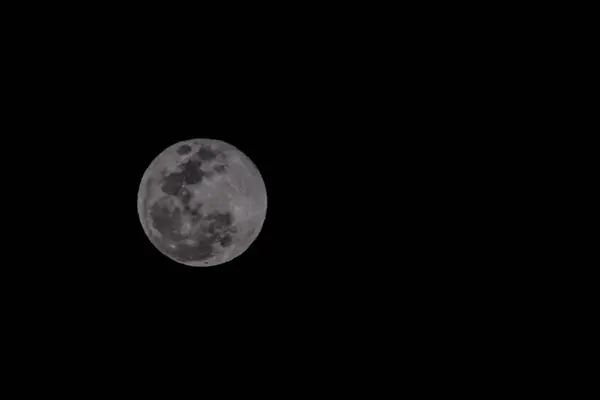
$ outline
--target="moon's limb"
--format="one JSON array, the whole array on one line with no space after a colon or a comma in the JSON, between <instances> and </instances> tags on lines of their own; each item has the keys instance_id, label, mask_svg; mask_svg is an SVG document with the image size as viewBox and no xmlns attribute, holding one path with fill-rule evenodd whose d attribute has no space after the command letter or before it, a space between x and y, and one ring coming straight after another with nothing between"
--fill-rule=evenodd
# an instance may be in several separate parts
<instances>
[{"instance_id":1,"label":"moon's limb","mask_svg":"<svg viewBox=\"0 0 600 400\"><path fill-rule=\"evenodd\" d=\"M256 166L240 151L228 143L206 139L196 139L174 144L165 150L153 160L143 177L138 195L138 208L141 222L152 243L164 254L178 262L193 266L209 266L222 264L242 254L254 241L260 232L266 216L267 200L265 184ZM223 212L230 213L234 220L231 224L235 231L231 235L231 243L225 242L225 248L221 244L213 245L210 256L199 260L188 260L194 247L184 246L180 253L181 242L178 244L167 241L152 225L152 220L148 214L149 207L164 194L159 186L164 175L175 171L190 158L201 156L202 182L186 186L192 193L190 204L202 203L202 213ZM184 145L190 147L191 151L177 151ZM199 246L199 254L205 254L207 247ZM211 149L217 151L216 155L210 153Z\"/></svg>"}]
</instances>

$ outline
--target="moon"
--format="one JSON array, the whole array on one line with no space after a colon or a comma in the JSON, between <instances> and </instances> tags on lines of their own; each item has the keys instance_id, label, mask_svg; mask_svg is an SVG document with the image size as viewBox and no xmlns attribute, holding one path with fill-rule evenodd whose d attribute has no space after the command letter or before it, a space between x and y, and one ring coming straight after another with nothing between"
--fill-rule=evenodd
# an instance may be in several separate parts
<instances>
[{"instance_id":1,"label":"moon","mask_svg":"<svg viewBox=\"0 0 600 400\"><path fill-rule=\"evenodd\" d=\"M138 193L138 214L145 233L153 244L162 254L179 263L191 266L216 266L227 262L243 254L255 240L262 228L266 217L267 197L265 183L255 164L242 152L232 145L222 141L211 139L193 139L173 144L159 154L147 168L141 180Z\"/></svg>"}]
</instances>

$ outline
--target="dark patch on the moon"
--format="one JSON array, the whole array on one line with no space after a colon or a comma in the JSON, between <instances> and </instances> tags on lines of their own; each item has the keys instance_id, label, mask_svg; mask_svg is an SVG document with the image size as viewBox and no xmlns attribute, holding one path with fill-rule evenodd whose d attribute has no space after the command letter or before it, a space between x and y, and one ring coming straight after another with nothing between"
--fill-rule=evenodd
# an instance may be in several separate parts
<instances>
[{"instance_id":1,"label":"dark patch on the moon","mask_svg":"<svg viewBox=\"0 0 600 400\"><path fill-rule=\"evenodd\" d=\"M203 261L216 255L214 246L218 243L223 247L228 247L233 243L232 234L236 233L237 229L231 225L233 222L233 215L229 212L212 212L206 216L200 213L195 213L202 221L205 227L188 238L195 240L196 244L190 244L183 242L176 243L175 249L166 245L166 252L179 261Z\"/></svg>"},{"instance_id":2,"label":"dark patch on the moon","mask_svg":"<svg viewBox=\"0 0 600 400\"><path fill-rule=\"evenodd\" d=\"M161 181L161 189L166 194L166 198L172 200L176 198L180 201L176 207L169 207L166 202L161 202L152 207L151 215L155 229L163 235L162 243L164 251L175 259L184 262L201 261L214 257L219 245L224 248L231 246L233 242L233 236L238 230L233 226L234 218L232 213L215 211L206 214L202 213L202 204L190 205L193 195L191 191L186 185L200 185L203 179L212 176L216 173L225 173L228 169L227 165L217 164L212 171L203 171L201 167L204 161L215 159L222 153L205 145L194 155L172 172L164 175ZM195 227L198 223L200 228L193 233L181 234L183 216L187 216ZM194 244L185 243L185 239L195 240ZM173 248L168 244L174 244Z\"/></svg>"},{"instance_id":3,"label":"dark patch on the moon","mask_svg":"<svg viewBox=\"0 0 600 400\"><path fill-rule=\"evenodd\" d=\"M180 240L184 238L179 232L181 225L181 213L179 209L175 207L172 211L164 202L159 201L152 205L150 212L152 220L153 227L165 237L171 240Z\"/></svg>"},{"instance_id":4,"label":"dark patch on the moon","mask_svg":"<svg viewBox=\"0 0 600 400\"><path fill-rule=\"evenodd\" d=\"M181 145L177 150L176 152L180 155L185 155L190 153L192 149L189 145Z\"/></svg>"},{"instance_id":5,"label":"dark patch on the moon","mask_svg":"<svg viewBox=\"0 0 600 400\"><path fill-rule=\"evenodd\" d=\"M203 171L200 169L202 162L194 160L190 160L182 165L185 183L189 185L200 183L205 175Z\"/></svg>"},{"instance_id":6,"label":"dark patch on the moon","mask_svg":"<svg viewBox=\"0 0 600 400\"><path fill-rule=\"evenodd\" d=\"M232 235L226 234L220 241L221 246L223 247L227 247L231 245L233 241L233 240L231 236Z\"/></svg>"},{"instance_id":7,"label":"dark patch on the moon","mask_svg":"<svg viewBox=\"0 0 600 400\"><path fill-rule=\"evenodd\" d=\"M187 204L185 209L191 216L193 221L198 221L201 219L201 215L199 210L202 204L200 203L195 207L193 208L188 205Z\"/></svg>"},{"instance_id":8,"label":"dark patch on the moon","mask_svg":"<svg viewBox=\"0 0 600 400\"><path fill-rule=\"evenodd\" d=\"M232 224L233 220L231 213L215 213L217 212L209 214L206 218L207 220L211 221L210 225L212 225L215 230L224 229Z\"/></svg>"},{"instance_id":9,"label":"dark patch on the moon","mask_svg":"<svg viewBox=\"0 0 600 400\"><path fill-rule=\"evenodd\" d=\"M165 175L162 179L161 190L166 194L174 196L178 195L184 184L189 185L199 184L207 174L200 169L202 162L199 160L194 160L190 159L184 163L175 171Z\"/></svg>"},{"instance_id":10,"label":"dark patch on the moon","mask_svg":"<svg viewBox=\"0 0 600 400\"><path fill-rule=\"evenodd\" d=\"M202 145L196 154L202 160L207 161L215 159L220 152L207 145Z\"/></svg>"},{"instance_id":11,"label":"dark patch on the moon","mask_svg":"<svg viewBox=\"0 0 600 400\"><path fill-rule=\"evenodd\" d=\"M220 248L230 246L233 242L232 235L238 232L233 225L234 221L233 214L228 211L223 212L215 211L208 213L202 213L202 203L191 203L193 195L190 189L185 186L186 173L189 179L189 167L165 176L162 182L162 188L166 195L153 204L148 211L150 215L153 227L162 235L162 239L156 238L164 252L179 261L184 262L202 261L216 256ZM181 232L183 216L187 216L194 226L200 225L200 229L192 233L185 234ZM186 239L195 240L193 244L185 243Z\"/></svg>"},{"instance_id":12,"label":"dark patch on the moon","mask_svg":"<svg viewBox=\"0 0 600 400\"><path fill-rule=\"evenodd\" d=\"M215 174L224 174L228 169L228 165L219 164L214 166L212 171L203 171L201 168L204 161L216 158L221 152L213 149L205 145L205 147L200 148L196 154L184 162L175 171L168 173L164 172L161 181L161 190L166 194L173 196L178 196L184 185L197 185L202 183L203 179L212 177Z\"/></svg>"},{"instance_id":13,"label":"dark patch on the moon","mask_svg":"<svg viewBox=\"0 0 600 400\"><path fill-rule=\"evenodd\" d=\"M228 166L219 164L220 165L216 165L213 167L214 171L221 174L221 173L225 173L227 171L227 167Z\"/></svg>"},{"instance_id":14,"label":"dark patch on the moon","mask_svg":"<svg viewBox=\"0 0 600 400\"><path fill-rule=\"evenodd\" d=\"M161 189L164 193L169 195L176 196L179 192L184 182L185 177L183 173L179 172L173 172L163 178L162 182Z\"/></svg>"}]
</instances>

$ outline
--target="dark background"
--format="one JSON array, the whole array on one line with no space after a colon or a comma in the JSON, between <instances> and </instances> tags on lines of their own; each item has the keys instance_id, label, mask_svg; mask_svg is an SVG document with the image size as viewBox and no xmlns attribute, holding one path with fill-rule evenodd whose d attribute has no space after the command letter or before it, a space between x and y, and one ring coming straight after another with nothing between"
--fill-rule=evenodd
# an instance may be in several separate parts
<instances>
[{"instance_id":1,"label":"dark background","mask_svg":"<svg viewBox=\"0 0 600 400\"><path fill-rule=\"evenodd\" d=\"M486 233L494 231L503 205L487 205L505 191L495 188L486 192L483 183L497 184L485 167L495 145L507 141L504 129L488 143L486 139L514 113L514 99L523 93L512 89L511 69L520 74L524 62L505 57L494 41L506 37L505 21L490 35L480 34L489 21L479 16L468 25L429 3L421 13L376 10L370 14L351 5L301 10L253 9L253 16L238 8L219 12L177 10L171 15L162 8L93 10L53 9L62 19L33 6L6 36L7 81L16 87L6 112L18 121L7 136L28 138L27 150L41 153L5 169L19 181L3 188L18 200L5 209L7 218L18 216L16 225L26 225L26 234L8 237L3 280L7 308L14 316L15 337L29 341L25 348L58 354L47 358L53 371L68 349L84 361L100 359L97 365L121 366L128 381L136 370L120 360L155 361L170 355L228 376L233 365L251 376L265 364L276 367L273 381L286 382L282 374L304 379L307 370L320 380L347 387L348 378L372 369L378 379L396 380L395 363L428 377L427 368L457 371L456 361L465 360L464 346L476 346L476 366L494 359L476 345L505 351L489 333L507 330L507 336L522 337L522 329L508 330L501 320L514 318L510 311L497 313L522 292L530 291L521 269L522 259L506 253L515 241L511 232L498 241ZM162 150L176 142L198 136L224 140L242 150L257 166L267 184L268 212L261 232L247 252L222 266L206 268L185 267L163 256L147 239L137 212L138 186L147 167ZM169 362L154 370L182 372L181 362ZM7 145L3 155L19 154L20 147ZM32 221L23 224L21 214L33 215ZM220 363L204 361L214 354ZM306 370L279 368L291 364ZM286 387L307 387L303 381ZM487 101L490 93L501 105Z\"/></svg>"},{"instance_id":2,"label":"dark background","mask_svg":"<svg viewBox=\"0 0 600 400\"><path fill-rule=\"evenodd\" d=\"M147 287L161 288L166 294L195 296L199 293L227 293L238 283L233 299L290 296L309 288L313 292L328 285L341 270L352 271L355 267L356 257L349 262L347 252L356 238L347 241L345 226L353 225L346 212L349 208L354 216L359 214L354 196L361 185L360 157L347 151L347 140L354 140L358 127L348 130L344 107L339 97L327 98L319 88L330 83L318 74L309 77L299 66L273 66L280 58L280 52L251 53L237 62L231 58L222 61L216 54L187 57L178 52L168 60L147 61L137 53L125 69L120 71L108 87L100 87L101 96L91 113L98 116L97 137L101 138L97 154L106 161L102 168L107 184L112 187L108 205L103 200L100 213L106 224L99 230L115 241L109 245L94 243L106 264L97 270L102 279L116 279L128 283L122 285L113 281L110 285L127 294L132 286L141 289ZM265 181L268 199L267 216L260 235L244 254L219 267L195 268L180 265L160 253L148 240L137 216L137 191L143 174L156 155L171 144L186 139L204 137L224 140L244 152L256 165Z\"/></svg>"},{"instance_id":3,"label":"dark background","mask_svg":"<svg viewBox=\"0 0 600 400\"><path fill-rule=\"evenodd\" d=\"M404 40L400 47L390 45L389 24L360 25L348 20L344 29L324 18L307 26L299 20L285 19L249 28L227 29L217 24L170 24L168 29L147 20L114 20L111 26L87 26L85 20L78 20L67 29L55 28L52 36L36 35L26 53L34 56L21 66L27 78L20 96L39 110L34 121L53 128L52 148L62 145L68 156L53 159L53 170L66 171L62 183L76 194L67 218L80 214L84 227L90 218L97 222L83 233L73 234L67 224L71 258L63 263L64 276L81 275L95 288L104 287L128 297L138 294L192 295L219 289L219 283L238 278L244 289L236 293L271 293L269 297L284 296L307 300L306 292L317 298L344 290L369 293L368 283L392 283L397 274L409 276L419 271L420 257L432 257L428 249L431 216L437 208L427 206L441 197L423 195L433 184L420 178L432 169L431 154L446 145L431 127L446 116L431 116L429 102L438 100L429 94L430 83L414 40ZM195 137L221 139L239 148L255 162L266 183L268 199L267 219L255 243L241 257L215 268L186 268L165 257L147 240L137 214L137 191L144 172L156 155L175 142Z\"/></svg>"},{"instance_id":4,"label":"dark background","mask_svg":"<svg viewBox=\"0 0 600 400\"><path fill-rule=\"evenodd\" d=\"M385 286L399 285L406 292L439 286L471 271L446 268L438 259L456 263L478 258L468 239L463 241L463 215L487 201L487 192L464 195L488 177L471 178L492 151L480 132L493 132L505 119L487 115L492 110L503 110L482 97L507 82L489 67L497 65L492 34L479 44L471 31L453 28L450 36L443 24L428 22L434 14L444 20L443 12L424 11L421 21L408 13L385 19L384 14L344 17L345 10L321 10L306 20L301 12L283 13L277 18L246 19L242 10L223 13L152 17L121 11L107 19L93 18L99 14L83 14L64 23L49 19L38 9L39 29L16 28L11 31L13 82L17 87L10 106L24 110L16 136L40 132L35 141L45 163L33 167L49 171L55 179L49 179L44 193L53 193L59 204L43 214L55 231L44 235L49 244L43 257L61 265L60 269L40 267L50 281L88 282L77 287L151 299L158 293L189 296L219 290L219 283L237 279L244 284L236 293L271 293L270 297L320 298L352 292L385 295L398 291ZM239 148L256 163L267 185L268 205L266 222L254 244L241 257L215 268L185 268L164 256L147 240L137 214L137 194L141 178L152 160L166 147L178 141L197 137L219 138ZM476 225L466 235L481 236Z\"/></svg>"},{"instance_id":5,"label":"dark background","mask_svg":"<svg viewBox=\"0 0 600 400\"><path fill-rule=\"evenodd\" d=\"M489 46L469 45L465 38L476 37L467 32L455 39L420 22L410 23L412 16L403 14L401 21L385 19L382 13L344 18L346 10L320 11L307 20L300 13L284 14L279 18L245 19L243 12L214 14L201 13L202 18L146 18L143 13L120 12L105 21L88 14L62 25L43 18L38 30L15 29L11 35L28 45L14 44L15 56L11 60L18 88L11 104L29 110L20 120L20 133L41 132L35 143L44 152L45 167L58 177L48 181L48 192L56 192L60 202L70 197L69 209L47 214L63 232L47 239L67 242L68 252L52 244L47 251L59 260L65 281L80 278L122 294L152 286L159 293L199 293L197 285L214 284L207 276L245 281L244 288L261 288L265 294L276 288L282 296L304 292L325 293L337 290L369 292L368 283L405 285L407 289L431 284L431 275L441 283L450 276L450 270L438 265L437 259L461 259L464 244L450 245L460 234L461 207L475 206L484 193L463 200L468 172L477 170L479 161L471 163L469 153L485 159L488 153L479 136L469 137L471 130L488 132L498 120L484 117L488 105L479 99L487 84L486 66L495 62L484 53ZM141 178L154 157L172 143L195 137L219 138L237 147L254 161L266 182L268 199L267 219L255 243L241 256L222 266L211 268L185 268L164 256L147 240L137 214L137 194ZM50 279L58 272L48 268ZM474 144L484 150L470 151Z\"/></svg>"},{"instance_id":6,"label":"dark background","mask_svg":"<svg viewBox=\"0 0 600 400\"><path fill-rule=\"evenodd\" d=\"M65 101L65 112L76 117L68 119L68 131L83 131L93 147L81 159L89 167L88 158L103 160L91 166L95 177L110 187L109 202L95 198L104 225L99 228L100 236L108 235L116 244L96 249L111 267L101 269L101 275L115 274L126 280L160 280L169 275L176 280L204 280L201 276L237 272L250 282L270 287L284 278L296 289L306 284L317 285L364 267L357 259L372 257L369 241L384 240L373 235L367 242L358 238L366 233L359 227L373 217L360 221L358 215L386 214L385 207L371 210L367 204L380 196L376 176L369 167L369 163L384 172L386 144L378 144L374 137L383 128L379 116L391 103L381 102L379 77L386 62L376 63L377 71L370 71L373 58L357 51L361 46L368 53L376 52L375 45L366 43L358 36L341 41L312 29L285 29L283 22L279 28L255 29L250 32L206 29L183 25L167 32L159 29L124 31L114 36L82 39L72 63L58 66L57 71L69 81L68 90L58 101ZM161 254L147 239L138 219L136 206L138 185L144 172L156 155L176 141L205 137L223 140L237 147L253 160L265 180L268 198L267 218L259 237L243 256L216 268L190 268L179 265ZM50 60L61 59L55 49L48 56ZM50 117L63 120L64 115ZM385 58L390 52L379 53Z\"/></svg>"}]
</instances>

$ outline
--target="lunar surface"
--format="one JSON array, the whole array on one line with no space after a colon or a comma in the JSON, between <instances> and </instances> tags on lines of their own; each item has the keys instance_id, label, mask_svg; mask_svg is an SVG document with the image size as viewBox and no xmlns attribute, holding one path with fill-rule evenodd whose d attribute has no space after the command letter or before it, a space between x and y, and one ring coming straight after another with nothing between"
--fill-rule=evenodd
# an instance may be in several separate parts
<instances>
[{"instance_id":1,"label":"lunar surface","mask_svg":"<svg viewBox=\"0 0 600 400\"><path fill-rule=\"evenodd\" d=\"M192 266L212 266L224 263L242 254L252 243L260 232L266 216L267 200L265 184L257 168L247 156L233 146L224 142L210 139L194 139L172 145L155 158L146 171L141 181L138 196L138 209L140 220L149 239L161 253L180 263Z\"/></svg>"}]
</instances>

